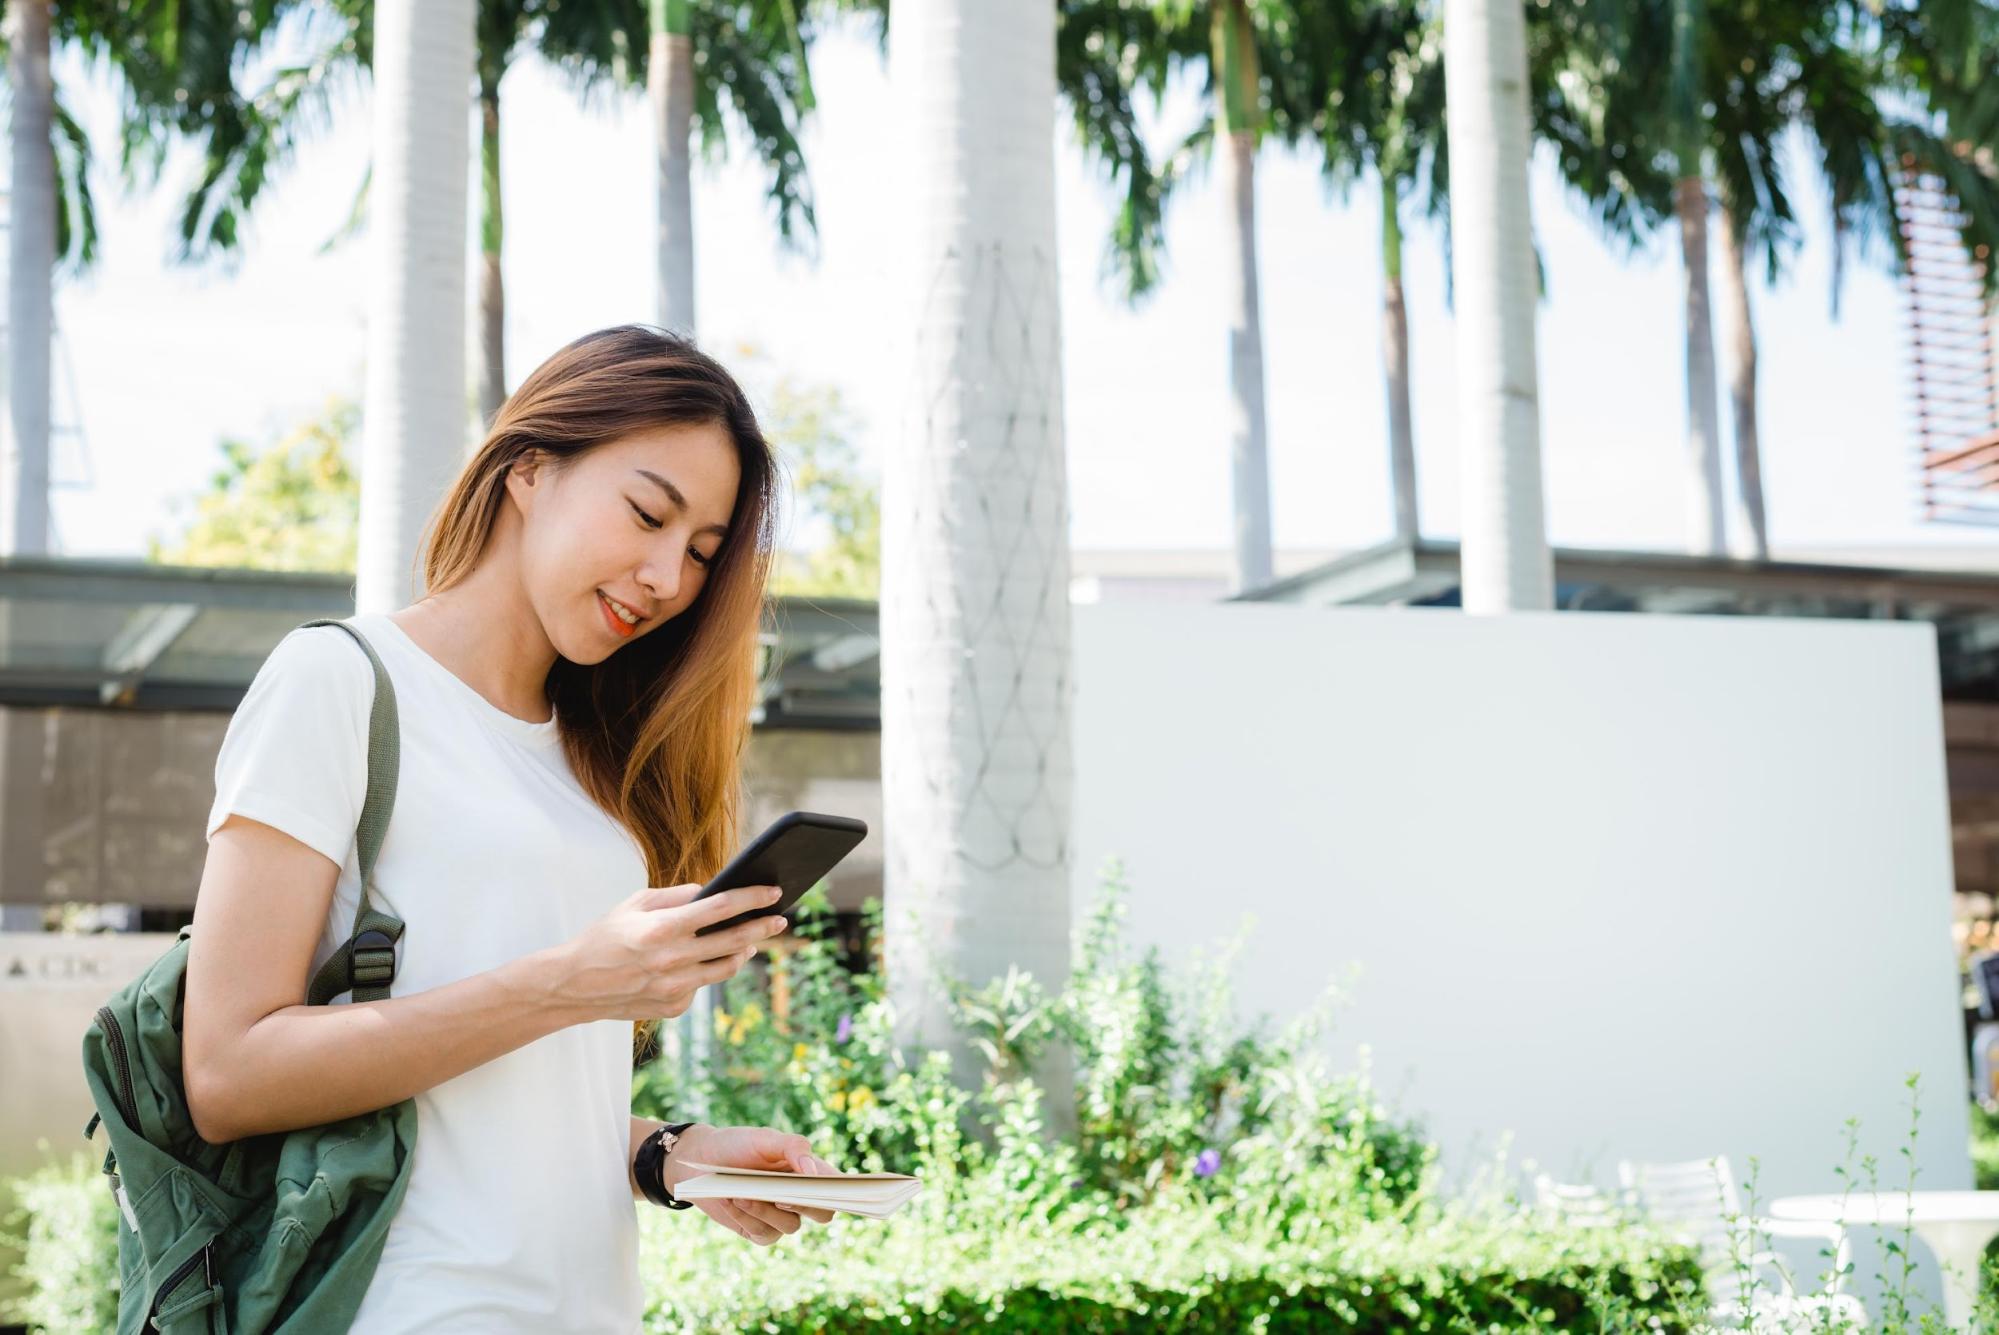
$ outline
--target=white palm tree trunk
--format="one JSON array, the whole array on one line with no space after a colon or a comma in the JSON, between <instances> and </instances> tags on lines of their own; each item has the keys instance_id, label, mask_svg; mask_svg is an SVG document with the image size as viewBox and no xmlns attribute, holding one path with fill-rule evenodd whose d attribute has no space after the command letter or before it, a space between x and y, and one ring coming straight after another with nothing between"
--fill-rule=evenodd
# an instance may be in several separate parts
<instances>
[{"instance_id":1,"label":"white palm tree trunk","mask_svg":"<svg viewBox=\"0 0 1999 1335\"><path fill-rule=\"evenodd\" d=\"M1255 160L1263 122L1262 91L1253 19L1248 0L1214 0L1209 11L1210 65L1213 75L1227 254L1225 304L1230 360L1229 426L1233 516L1233 592L1268 584L1274 576L1264 370L1260 314L1260 289L1255 236Z\"/></svg>"},{"instance_id":2,"label":"white palm tree trunk","mask_svg":"<svg viewBox=\"0 0 1999 1335\"><path fill-rule=\"evenodd\" d=\"M1383 366L1387 400L1390 456L1390 472L1395 538L1414 542L1420 535L1410 393L1408 327L1402 276L1402 231L1399 213L1400 184L1391 176L1382 177L1383 230Z\"/></svg>"},{"instance_id":3,"label":"white palm tree trunk","mask_svg":"<svg viewBox=\"0 0 1999 1335\"><path fill-rule=\"evenodd\" d=\"M881 614L886 939L890 985L906 1045L952 1049L968 1065L938 981L939 972L979 987L1018 964L1053 991L1066 979L1069 949L1070 653L1066 492L1054 199L1054 6L1009 0L937 0L895 6L889 52L910 178L897 212L906 219L907 326L912 336L906 418L884 460ZM1066 1120L1068 1077L1048 1066L1051 1120Z\"/></svg>"},{"instance_id":4,"label":"white palm tree trunk","mask_svg":"<svg viewBox=\"0 0 1999 1335\"><path fill-rule=\"evenodd\" d=\"M656 153L656 322L668 329L691 337L695 332L694 253L691 190L691 128L694 99L694 63L687 0L653 0L648 71L648 87L654 124Z\"/></svg>"},{"instance_id":5,"label":"white palm tree trunk","mask_svg":"<svg viewBox=\"0 0 1999 1335\"><path fill-rule=\"evenodd\" d=\"M55 174L52 139L53 91L50 69L50 0L8 0L9 77L12 91L8 296L7 435L0 551L10 554L45 554L49 547L49 473L51 406L51 348L54 330L53 298L56 222Z\"/></svg>"},{"instance_id":6,"label":"white palm tree trunk","mask_svg":"<svg viewBox=\"0 0 1999 1335\"><path fill-rule=\"evenodd\" d=\"M466 322L468 105L474 68L474 0L377 0L375 24L374 159L370 226L372 257L363 438L357 593L358 611L371 612L399 609L423 592L414 565L422 528L462 463L467 443Z\"/></svg>"},{"instance_id":7,"label":"white palm tree trunk","mask_svg":"<svg viewBox=\"0 0 1999 1335\"><path fill-rule=\"evenodd\" d=\"M1225 202L1224 222L1226 269L1225 307L1230 358L1230 451L1234 516L1234 590L1239 591L1268 584L1273 576L1271 509L1255 223L1254 171L1257 136L1246 129L1225 135L1218 160Z\"/></svg>"},{"instance_id":8,"label":"white palm tree trunk","mask_svg":"<svg viewBox=\"0 0 1999 1335\"><path fill-rule=\"evenodd\" d=\"M1690 553L1719 556L1725 549L1719 426L1707 254L1707 192L1702 176L1683 176L1676 184L1676 209L1682 233L1686 348L1688 501L1688 540Z\"/></svg>"},{"instance_id":9,"label":"white palm tree trunk","mask_svg":"<svg viewBox=\"0 0 1999 1335\"><path fill-rule=\"evenodd\" d=\"M1540 455L1535 327L1537 284L1530 228L1527 181L1529 138L1524 12L1510 0L1445 0L1447 124L1452 160L1451 201L1461 474L1462 592L1466 612L1485 613L1551 608L1553 599L1552 565L1545 534Z\"/></svg>"},{"instance_id":10,"label":"white palm tree trunk","mask_svg":"<svg viewBox=\"0 0 1999 1335\"><path fill-rule=\"evenodd\" d=\"M1724 277L1722 309L1727 354L1729 391L1732 405L1737 472L1735 527L1746 546L1743 554L1762 561L1769 558L1766 512L1761 477L1757 414L1757 349L1743 249L1727 208L1716 213L1716 233L1722 252Z\"/></svg>"}]
</instances>

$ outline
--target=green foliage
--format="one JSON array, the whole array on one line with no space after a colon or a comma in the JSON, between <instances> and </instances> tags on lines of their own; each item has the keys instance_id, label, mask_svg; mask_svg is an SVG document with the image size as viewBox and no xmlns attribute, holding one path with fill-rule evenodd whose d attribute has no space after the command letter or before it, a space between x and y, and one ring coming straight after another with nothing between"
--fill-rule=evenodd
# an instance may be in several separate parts
<instances>
[{"instance_id":1,"label":"green foliage","mask_svg":"<svg viewBox=\"0 0 1999 1335\"><path fill-rule=\"evenodd\" d=\"M235 439L222 442L225 464L212 476L209 489L194 500L192 518L178 538L168 543L155 536L149 541L148 560L176 565L249 567L274 570L347 572L355 568L359 506L358 476L350 464L350 444L359 425L359 410L352 402L335 399L317 416L260 452Z\"/></svg>"},{"instance_id":2,"label":"green foliage","mask_svg":"<svg viewBox=\"0 0 1999 1335\"><path fill-rule=\"evenodd\" d=\"M783 1257L746 1258L743 1241L649 1211L642 1224L642 1266L654 1296L645 1327L651 1332L949 1330L1012 1332L1474 1331L1687 1330L1673 1304L1694 1285L1686 1259L1631 1234L1564 1232L1438 1213L1410 1222L1368 1222L1339 1209L1288 1236L1179 1195L1113 1223L1074 1208L1049 1213L1019 1209L1003 1191L985 1191L944 1206L932 1190L887 1222L840 1219L782 1241Z\"/></svg>"},{"instance_id":3,"label":"green foliage","mask_svg":"<svg viewBox=\"0 0 1999 1335\"><path fill-rule=\"evenodd\" d=\"M308 571L350 571L355 568L359 506L358 476L352 465L359 425L358 405L334 398L321 413L261 450L235 439L222 442L223 466L214 473L206 491L188 502L191 510L177 536L151 538L147 558L159 563ZM791 475L800 506L826 526L824 540L810 550L782 552L771 586L775 594L872 599L878 595L880 562L880 510L875 484L858 466L851 417L837 389L778 376L767 395L766 431Z\"/></svg>"},{"instance_id":4,"label":"green foliage","mask_svg":"<svg viewBox=\"0 0 1999 1335\"><path fill-rule=\"evenodd\" d=\"M14 1311L0 1307L0 1324L19 1323L57 1335L93 1333L115 1329L118 1296L117 1209L98 1166L79 1152L66 1161L52 1163L12 1184L15 1206L0 1223L8 1249L19 1249L25 1256L17 1275L28 1282L27 1293Z\"/></svg>"},{"instance_id":5,"label":"green foliage","mask_svg":"<svg viewBox=\"0 0 1999 1335\"><path fill-rule=\"evenodd\" d=\"M1980 1190L1999 1190L1999 1114L1974 1101L1970 1108L1971 1152L1976 1188Z\"/></svg>"},{"instance_id":6,"label":"green foliage","mask_svg":"<svg viewBox=\"0 0 1999 1335\"><path fill-rule=\"evenodd\" d=\"M766 433L791 477L799 506L827 526L827 539L807 552L781 552L771 590L780 595L875 599L879 593L881 554L881 517L878 493L872 480L860 469L852 440L855 424L837 387L806 385L788 376L779 376L769 393L764 418Z\"/></svg>"},{"instance_id":7,"label":"green foliage","mask_svg":"<svg viewBox=\"0 0 1999 1335\"><path fill-rule=\"evenodd\" d=\"M1122 938L1127 888L1114 868L1080 939L1068 985L1053 997L1022 972L952 991L956 1016L983 1065L976 1091L955 1086L944 1052L905 1058L892 1043L893 1017L878 973L849 967L823 898L809 897L794 914L800 945L771 963L768 978L740 975L723 988L708 1067L696 1074L708 1119L794 1129L840 1167L916 1172L927 1191L890 1222L840 1220L785 1241L785 1265L744 1267L726 1235L647 1218L645 1274L657 1277L650 1330L852 1330L889 1324L1017 1330L1264 1329L1487 1329L1627 1328L1699 1303L1690 1257L1635 1233L1574 1234L1520 1221L1516 1205L1447 1205L1430 1191L1431 1148L1378 1105L1364 1078L1328 1076L1316 1058L1317 1014L1275 1038L1234 1025L1227 954L1177 981L1155 953L1134 954ZM1077 1105L1074 1137L1050 1136L1042 1091L1027 1072L1052 1045L1075 1061ZM660 1118L691 1103L674 1062L656 1062L635 1076L635 1108Z\"/></svg>"}]
</instances>

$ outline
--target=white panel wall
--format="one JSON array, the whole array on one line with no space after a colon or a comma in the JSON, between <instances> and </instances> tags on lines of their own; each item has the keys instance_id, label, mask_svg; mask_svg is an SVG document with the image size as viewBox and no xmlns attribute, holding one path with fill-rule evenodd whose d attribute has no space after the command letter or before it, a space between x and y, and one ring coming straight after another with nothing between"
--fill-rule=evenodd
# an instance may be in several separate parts
<instances>
[{"instance_id":1,"label":"white panel wall","mask_svg":"<svg viewBox=\"0 0 1999 1335\"><path fill-rule=\"evenodd\" d=\"M1123 858L1133 887L1133 935L1180 956L1226 937L1246 913L1258 921L1238 977L1243 1008L1284 1017L1311 1003L1335 974L1358 965L1358 983L1333 1040L1342 1063L1370 1044L1377 1082L1399 1106L1424 1118L1458 1170L1512 1132L1514 1153L1564 1178L1614 1181L1616 1159L1760 1158L1762 1195L1836 1189L1845 1119L1862 1119L1862 1149L1898 1172L1910 1071L1924 1078L1920 1186L1968 1187L1964 1077L1949 919L1950 851L1933 633L1911 624L1569 614L1470 619L1454 612L1177 604L1076 608L1076 906L1086 910L1105 858Z\"/></svg>"}]
</instances>

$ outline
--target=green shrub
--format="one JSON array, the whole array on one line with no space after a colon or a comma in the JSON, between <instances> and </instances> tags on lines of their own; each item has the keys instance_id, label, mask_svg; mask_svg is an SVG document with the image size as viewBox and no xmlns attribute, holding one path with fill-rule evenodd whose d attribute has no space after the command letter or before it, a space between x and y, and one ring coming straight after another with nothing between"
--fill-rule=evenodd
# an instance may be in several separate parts
<instances>
[{"instance_id":1,"label":"green shrub","mask_svg":"<svg viewBox=\"0 0 1999 1335\"><path fill-rule=\"evenodd\" d=\"M1976 1188L1982 1190L1999 1189L1999 1115L1988 1110L1980 1103L1973 1101L1970 1106L1971 1154Z\"/></svg>"},{"instance_id":2,"label":"green shrub","mask_svg":"<svg viewBox=\"0 0 1999 1335\"><path fill-rule=\"evenodd\" d=\"M1173 1181L1204 1191L1257 1193L1295 1212L1311 1205L1283 1187L1289 1162L1334 1155L1358 1168L1356 1189L1387 1210L1417 1193L1434 1157L1416 1126L1389 1118L1362 1076L1329 1076L1314 1063L1327 1013L1321 1007L1273 1037L1262 1022L1238 1029L1227 978L1239 941L1175 987L1156 951L1133 957L1121 935L1128 889L1114 866L1080 936L1068 985L1050 999L1033 979L1016 972L977 989L950 983L958 1021L986 1064L977 1092L957 1088L943 1052L908 1064L893 1043L893 1017L880 975L843 967L823 897L807 897L792 914L802 946L774 962L768 980L745 972L721 988L709 1061L689 1092L676 1062L652 1061L636 1077L634 1108L659 1119L696 1106L712 1121L775 1126L807 1135L823 1156L848 1169L914 1171L935 1183L953 1177L990 1151L1005 1159L1013 1187L1085 1193L1119 1209L1141 1204ZM1022 1122L1042 1097L1024 1073L1048 1043L1064 1046L1076 1073L1076 1135L1060 1145L1022 1136ZM770 997L780 989L791 999L787 1018L773 1018ZM1287 1150L1276 1160L1255 1151L1274 1142ZM877 908L868 930L880 932Z\"/></svg>"},{"instance_id":3,"label":"green shrub","mask_svg":"<svg viewBox=\"0 0 1999 1335\"><path fill-rule=\"evenodd\" d=\"M115 1329L118 1294L117 1238L118 1212L98 1163L79 1152L12 1183L15 1204L3 1224L8 1239L24 1256L18 1275L28 1285L17 1311L0 1310L0 1324L17 1323L55 1335L90 1335Z\"/></svg>"},{"instance_id":4,"label":"green shrub","mask_svg":"<svg viewBox=\"0 0 1999 1335\"><path fill-rule=\"evenodd\" d=\"M982 1329L988 1331L1291 1331L1682 1330L1699 1305L1690 1259L1629 1233L1548 1231L1523 1222L1429 1207L1393 1220L1365 1220L1348 1208L1304 1228L1246 1224L1229 1210L1174 1188L1113 1220L1081 1203L1045 1214L1029 1212L982 1184L963 1182L957 1201L929 1191L890 1221L846 1220L802 1231L765 1252L690 1215L648 1212L642 1227L643 1269L652 1298L646 1329L668 1335L727 1329L770 1332Z\"/></svg>"},{"instance_id":5,"label":"green shrub","mask_svg":"<svg viewBox=\"0 0 1999 1335\"><path fill-rule=\"evenodd\" d=\"M1227 980L1235 946L1176 984L1155 952L1131 953L1122 936L1127 889L1114 869L1079 939L1068 986L1054 998L1018 971L979 987L949 983L958 1021L985 1066L975 1092L959 1088L941 1051L908 1063L893 1045L893 1016L879 975L842 967L823 900L807 900L794 915L802 947L773 963L768 980L741 974L722 990L708 1059L688 1091L677 1063L654 1062L635 1079L635 1107L659 1118L692 1105L714 1122L769 1124L808 1135L817 1151L847 1169L914 1171L927 1191L895 1218L804 1229L766 1258L732 1235L651 1213L644 1224L653 1331L928 1329L1136 1331L1167 1321L1187 1330L1422 1330L1678 1328L1701 1304L1691 1257L1635 1232L1564 1232L1534 1223L1510 1201L1473 1208L1444 1205L1431 1190L1432 1150L1415 1127L1388 1116L1362 1076L1330 1076L1317 1060L1324 1008L1277 1034L1237 1024ZM1027 1074L1051 1043L1074 1063L1076 1133L1058 1140L1045 1133L1042 1091ZM775 1019L770 998L782 990L789 1014Z\"/></svg>"}]
</instances>

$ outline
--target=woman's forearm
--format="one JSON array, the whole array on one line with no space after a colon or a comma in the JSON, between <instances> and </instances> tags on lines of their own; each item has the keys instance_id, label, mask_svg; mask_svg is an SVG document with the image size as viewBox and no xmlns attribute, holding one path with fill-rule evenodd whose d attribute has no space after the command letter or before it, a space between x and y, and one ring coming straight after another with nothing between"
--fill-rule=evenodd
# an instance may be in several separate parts
<instances>
[{"instance_id":1,"label":"woman's forearm","mask_svg":"<svg viewBox=\"0 0 1999 1335\"><path fill-rule=\"evenodd\" d=\"M635 1198L648 1201L636 1180L636 1158L641 1141L668 1123L632 1116L630 1120L629 1146L626 1161L630 1186ZM673 1188L693 1174L669 1154L661 1169L668 1189Z\"/></svg>"},{"instance_id":2,"label":"woman's forearm","mask_svg":"<svg viewBox=\"0 0 1999 1335\"><path fill-rule=\"evenodd\" d=\"M369 1003L284 1007L253 1024L199 1071L186 1071L190 1107L202 1138L214 1143L316 1125L393 1105L563 1028L594 1018L564 999L560 953L543 951L446 986Z\"/></svg>"}]
</instances>

